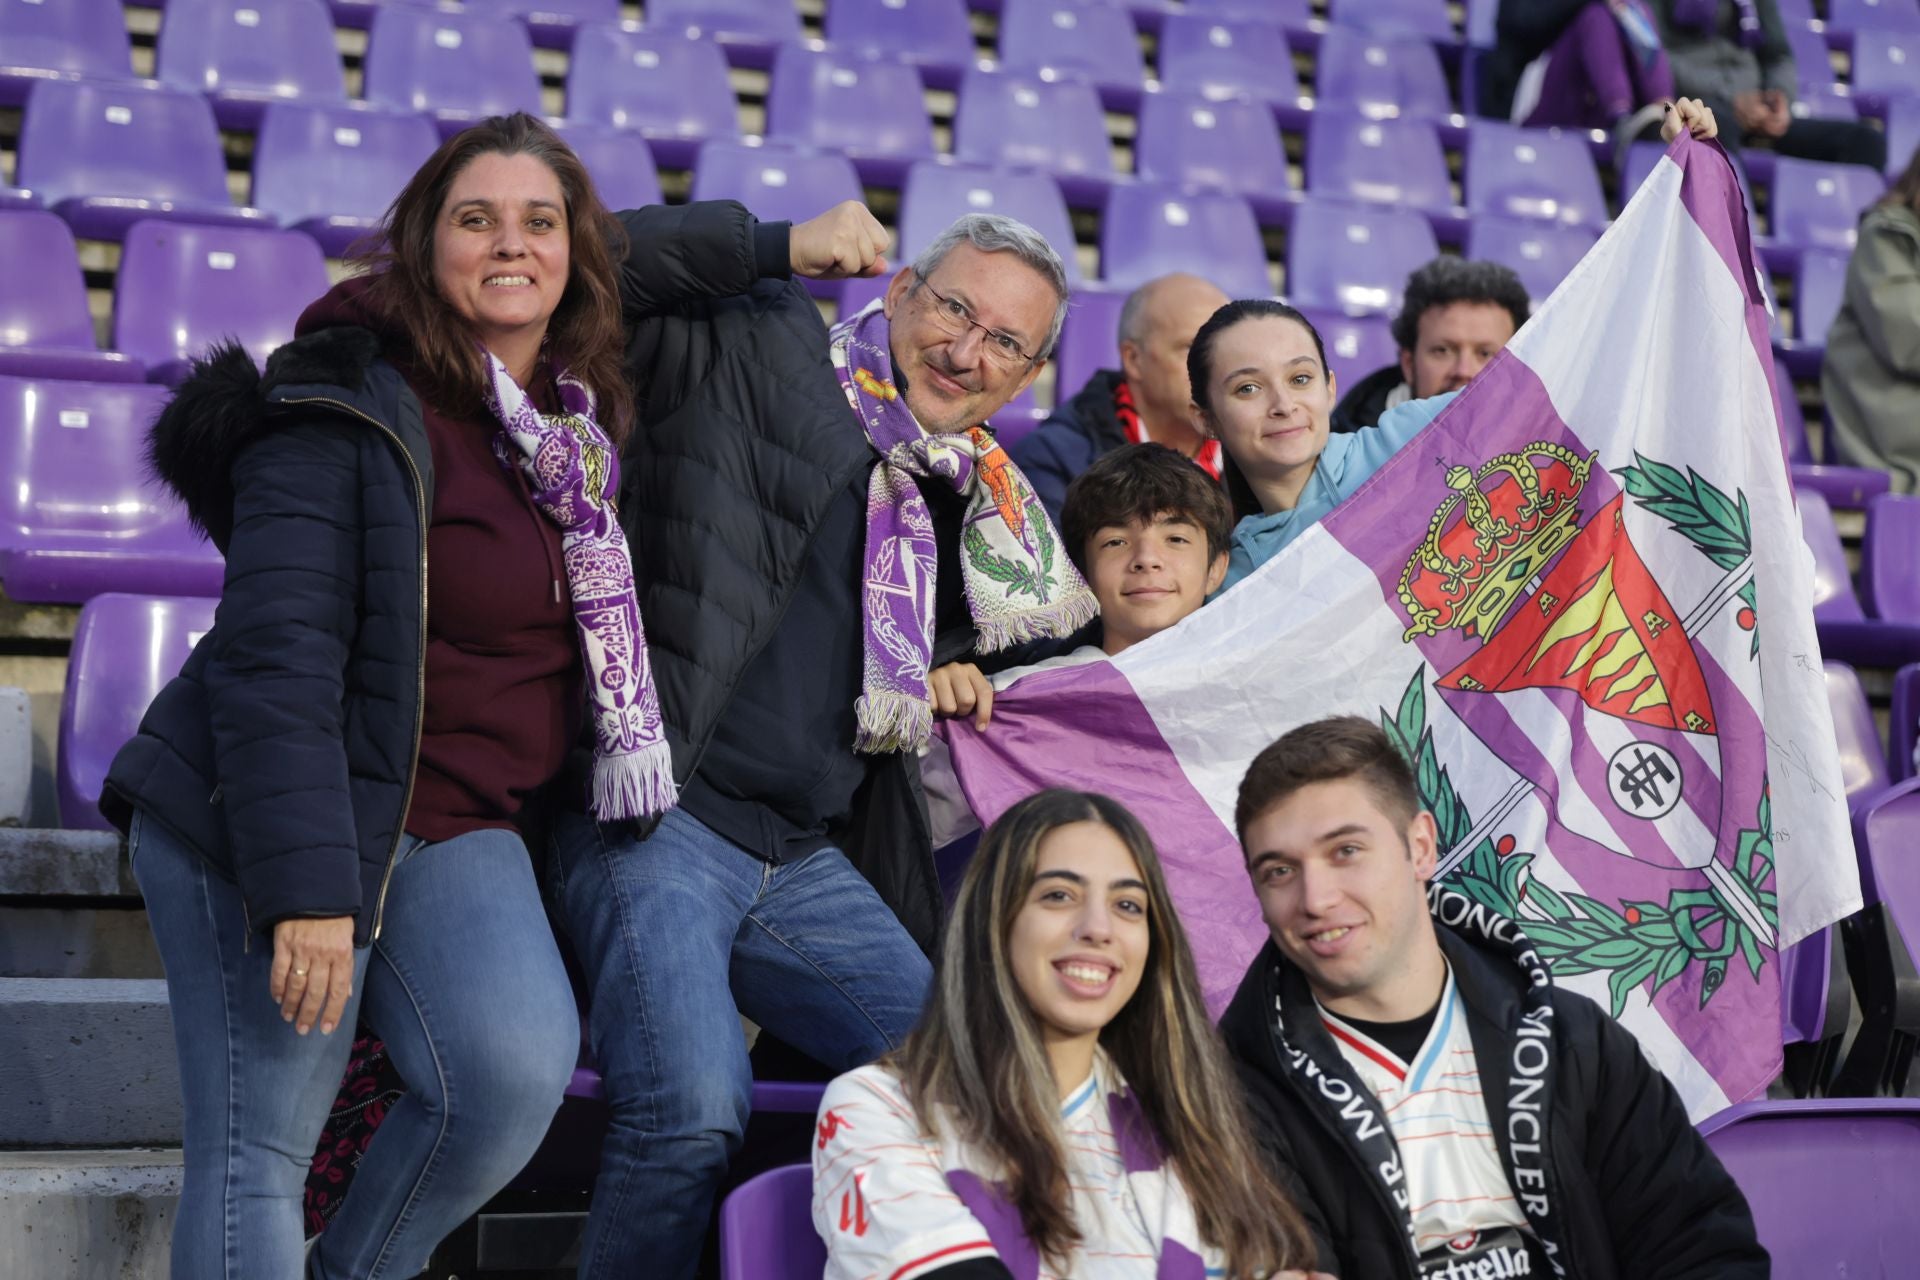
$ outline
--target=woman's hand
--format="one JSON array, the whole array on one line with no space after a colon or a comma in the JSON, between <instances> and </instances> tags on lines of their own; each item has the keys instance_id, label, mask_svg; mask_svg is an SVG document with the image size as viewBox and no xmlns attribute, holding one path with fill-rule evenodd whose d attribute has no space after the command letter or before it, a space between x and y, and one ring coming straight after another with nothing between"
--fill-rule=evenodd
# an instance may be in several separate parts
<instances>
[{"instance_id":1,"label":"woman's hand","mask_svg":"<svg viewBox=\"0 0 1920 1280\"><path fill-rule=\"evenodd\" d=\"M850 199L807 221L794 224L790 230L790 264L794 275L825 280L879 276L888 270L884 256L889 238L885 229L862 203Z\"/></svg>"},{"instance_id":2,"label":"woman's hand","mask_svg":"<svg viewBox=\"0 0 1920 1280\"><path fill-rule=\"evenodd\" d=\"M1698 100L1684 97L1666 106L1662 132L1663 141L1672 142L1684 128L1697 140L1707 140L1717 137L1718 127L1713 111Z\"/></svg>"},{"instance_id":3,"label":"woman's hand","mask_svg":"<svg viewBox=\"0 0 1920 1280\"><path fill-rule=\"evenodd\" d=\"M271 997L280 1004L283 1021L296 1021L297 1034L307 1035L317 1019L323 1034L332 1034L339 1022L352 991L354 918L346 916L317 919L295 918L280 921L273 930L274 953L270 978Z\"/></svg>"},{"instance_id":4,"label":"woman's hand","mask_svg":"<svg viewBox=\"0 0 1920 1280\"><path fill-rule=\"evenodd\" d=\"M933 670L929 675L929 691L934 715L946 718L972 715L975 729L984 731L990 721L994 692L992 685L976 665L968 663L951 663Z\"/></svg>"}]
</instances>

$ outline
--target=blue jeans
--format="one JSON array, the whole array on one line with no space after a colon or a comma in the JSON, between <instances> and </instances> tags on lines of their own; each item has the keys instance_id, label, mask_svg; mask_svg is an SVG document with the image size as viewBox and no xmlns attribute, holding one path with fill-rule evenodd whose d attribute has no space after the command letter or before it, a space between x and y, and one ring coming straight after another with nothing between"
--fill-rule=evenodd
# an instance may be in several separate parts
<instances>
[{"instance_id":1,"label":"blue jeans","mask_svg":"<svg viewBox=\"0 0 1920 1280\"><path fill-rule=\"evenodd\" d=\"M298 1035L268 991L273 945L267 932L248 936L238 889L162 826L136 814L130 836L133 864L165 968L184 1096L184 1183L172 1241L172 1275L193 1280L366 1280L417 1275L439 1242L510 1180L537 1148L568 1084L578 1049L578 1014L524 844L512 831L487 830L432 844L408 837L390 882L381 938L356 952L354 991L337 1032ZM381 1124L336 1215L305 1262L302 1199L309 1163L344 1072L357 1014L380 1036L409 1089Z\"/></svg>"},{"instance_id":2,"label":"blue jeans","mask_svg":"<svg viewBox=\"0 0 1920 1280\"><path fill-rule=\"evenodd\" d=\"M588 977L590 1043L603 1073L611 1119L580 1257L581 1280L610 1280L644 1274L652 1280L691 1276L698 1261L716 1189L741 1138L750 1108L752 1075L739 1014L828 1066L850 1070L897 1046L918 1018L931 977L928 961L875 891L838 850L826 848L790 864L766 864L677 808L642 842L630 837L630 826L601 826L583 815L569 815L555 828L550 887Z\"/></svg>"}]
</instances>

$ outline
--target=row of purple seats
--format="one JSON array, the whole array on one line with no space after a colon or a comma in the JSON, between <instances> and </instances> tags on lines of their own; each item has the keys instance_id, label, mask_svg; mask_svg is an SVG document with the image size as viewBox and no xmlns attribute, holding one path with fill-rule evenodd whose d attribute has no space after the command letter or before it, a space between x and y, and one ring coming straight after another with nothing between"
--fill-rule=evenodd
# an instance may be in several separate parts
<instances>
[{"instance_id":1,"label":"row of purple seats","mask_svg":"<svg viewBox=\"0 0 1920 1280\"><path fill-rule=\"evenodd\" d=\"M1813 612L1823 654L1856 665L1895 668L1920 659L1920 575L1916 575L1913 541L1920 531L1920 499L1884 493L1867 501L1867 529L1861 557L1864 591L1856 593L1829 504L1820 494L1804 487L1797 495L1803 534L1814 560ZM1862 606L1863 594L1873 609Z\"/></svg>"}]
</instances>

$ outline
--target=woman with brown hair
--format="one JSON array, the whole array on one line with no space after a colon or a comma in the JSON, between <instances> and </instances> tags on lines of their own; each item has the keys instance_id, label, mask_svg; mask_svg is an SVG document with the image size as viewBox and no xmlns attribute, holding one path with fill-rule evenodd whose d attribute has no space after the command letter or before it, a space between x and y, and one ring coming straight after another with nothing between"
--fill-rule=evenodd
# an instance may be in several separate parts
<instances>
[{"instance_id":1,"label":"woman with brown hair","mask_svg":"<svg viewBox=\"0 0 1920 1280\"><path fill-rule=\"evenodd\" d=\"M919 1025L897 1053L838 1078L823 1097L814 1152L814 1221L829 1251L828 1280L875 1275L954 1280L1094 1276L1107 1280L1201 1280L1201 1276L1299 1276L1315 1252L1303 1219L1260 1162L1234 1075L1204 1008L1184 931L1171 906L1158 856L1138 819L1105 796L1054 789L1018 802L986 831L959 890L942 948L933 997Z\"/></svg>"},{"instance_id":2,"label":"woman with brown hair","mask_svg":"<svg viewBox=\"0 0 1920 1280\"><path fill-rule=\"evenodd\" d=\"M1850 460L1889 471L1896 492L1920 490L1920 152L1918 148L1898 181L1861 219L1858 240L1847 270L1843 304L1828 333L1822 376L1822 396L1843 452Z\"/></svg>"},{"instance_id":3,"label":"woman with brown hair","mask_svg":"<svg viewBox=\"0 0 1920 1280\"><path fill-rule=\"evenodd\" d=\"M310 307L262 375L238 346L214 350L155 423L153 463L227 557L217 621L113 764L102 806L125 831L167 974L185 1100L185 1179L173 1239L173 1275L232 1280L414 1276L442 1238L507 1182L535 1149L562 1097L578 1044L577 1013L519 828L531 797L557 774L586 716L593 726L595 807L605 817L639 817L671 805L673 793L623 535L614 516L617 445L632 416L612 262L619 234L576 156L534 117L491 118L442 145L397 198L363 270ZM408 1090L380 1126L331 1225L303 1257L301 1194L310 1158L346 1063L357 1017L382 1039Z\"/></svg>"}]
</instances>

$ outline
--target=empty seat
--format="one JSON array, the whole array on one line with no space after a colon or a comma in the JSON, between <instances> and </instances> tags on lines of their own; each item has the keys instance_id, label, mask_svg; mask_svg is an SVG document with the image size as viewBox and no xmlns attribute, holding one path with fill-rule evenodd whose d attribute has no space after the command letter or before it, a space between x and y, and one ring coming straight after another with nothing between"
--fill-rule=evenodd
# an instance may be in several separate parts
<instances>
[{"instance_id":1,"label":"empty seat","mask_svg":"<svg viewBox=\"0 0 1920 1280\"><path fill-rule=\"evenodd\" d=\"M1005 0L998 19L1000 65L1008 71L1048 79L1075 79L1094 85L1107 107L1130 111L1138 102L1146 71L1137 33L1126 9L1103 0Z\"/></svg>"},{"instance_id":2,"label":"empty seat","mask_svg":"<svg viewBox=\"0 0 1920 1280\"><path fill-rule=\"evenodd\" d=\"M636 130L643 134L660 163L679 168L689 167L703 142L739 138L738 107L729 82L725 58L717 46L673 32L663 33L622 26L592 26L579 31L571 54L567 84L567 111L570 120Z\"/></svg>"},{"instance_id":3,"label":"empty seat","mask_svg":"<svg viewBox=\"0 0 1920 1280\"><path fill-rule=\"evenodd\" d=\"M1043 174L923 161L911 166L902 191L897 230L897 256L904 265L943 232L956 219L968 213L993 213L1012 217L1038 231L1061 256L1070 285L1080 281L1071 219L1064 201L1052 179Z\"/></svg>"},{"instance_id":4,"label":"empty seat","mask_svg":"<svg viewBox=\"0 0 1920 1280\"><path fill-rule=\"evenodd\" d=\"M1857 621L1864 619L1865 614L1855 594L1844 550L1829 505L1821 495L1801 492L1797 497L1803 537L1813 556L1812 610L1816 620Z\"/></svg>"},{"instance_id":5,"label":"empty seat","mask_svg":"<svg viewBox=\"0 0 1920 1280\"><path fill-rule=\"evenodd\" d=\"M1581 136L1552 129L1526 129L1498 122L1476 121L1471 128L1465 159L1466 206L1473 214L1496 213L1598 227L1609 221L1605 199L1591 152Z\"/></svg>"},{"instance_id":6,"label":"empty seat","mask_svg":"<svg viewBox=\"0 0 1920 1280\"><path fill-rule=\"evenodd\" d=\"M1597 234L1588 228L1485 213L1471 220L1465 252L1468 258L1492 261L1510 267L1521 280L1536 307L1547 299L1597 241Z\"/></svg>"},{"instance_id":7,"label":"empty seat","mask_svg":"<svg viewBox=\"0 0 1920 1280\"><path fill-rule=\"evenodd\" d=\"M862 198L862 187L850 161L841 155L778 144L755 147L729 142L712 142L702 148L695 166L691 195L692 200L737 199L763 221L786 220L799 222L817 215L845 200Z\"/></svg>"},{"instance_id":8,"label":"empty seat","mask_svg":"<svg viewBox=\"0 0 1920 1280\"><path fill-rule=\"evenodd\" d=\"M341 257L355 241L376 229L387 207L441 141L432 123L422 115L354 104L323 106L274 102L263 114L254 149L252 202L288 226L312 236L328 256Z\"/></svg>"},{"instance_id":9,"label":"empty seat","mask_svg":"<svg viewBox=\"0 0 1920 1280\"><path fill-rule=\"evenodd\" d=\"M1113 177L1113 162L1102 107L1092 86L1070 82L1049 82L1033 77L975 70L966 74L959 95L953 127L953 155L960 161L994 167L1034 169L1054 175L1071 206L1098 208Z\"/></svg>"},{"instance_id":10,"label":"empty seat","mask_svg":"<svg viewBox=\"0 0 1920 1280\"><path fill-rule=\"evenodd\" d=\"M212 629L217 601L207 597L166 597L111 593L92 597L81 610L67 667L57 742L57 796L61 826L68 829L109 829L97 806L106 776L116 753L135 734L150 703L178 673L199 640Z\"/></svg>"},{"instance_id":11,"label":"empty seat","mask_svg":"<svg viewBox=\"0 0 1920 1280\"><path fill-rule=\"evenodd\" d=\"M345 102L346 94L340 56L335 46L331 14L321 0L169 0L161 26L156 57L158 78L164 83L209 95L223 128L254 129L267 103L292 98L332 103Z\"/></svg>"},{"instance_id":12,"label":"empty seat","mask_svg":"<svg viewBox=\"0 0 1920 1280\"><path fill-rule=\"evenodd\" d=\"M1295 107L1301 96L1286 35L1276 23L1188 13L1170 16L1162 28L1158 48L1159 79L1165 89L1220 98L1244 95L1273 106Z\"/></svg>"},{"instance_id":13,"label":"empty seat","mask_svg":"<svg viewBox=\"0 0 1920 1280\"><path fill-rule=\"evenodd\" d=\"M1856 41L1852 52L1851 71L1851 92L1860 109L1872 113L1884 113L1890 102L1920 96L1920 29L1875 30L1871 39ZM1898 153L1899 166L1903 167L1913 152L1910 147ZM1889 161L1894 157L1894 140L1889 137Z\"/></svg>"},{"instance_id":14,"label":"empty seat","mask_svg":"<svg viewBox=\"0 0 1920 1280\"><path fill-rule=\"evenodd\" d=\"M1890 786L1886 755L1865 690L1854 668L1844 663L1828 661L1822 665L1828 701L1834 723L1844 793L1850 804Z\"/></svg>"},{"instance_id":15,"label":"empty seat","mask_svg":"<svg viewBox=\"0 0 1920 1280\"><path fill-rule=\"evenodd\" d=\"M1289 32L1305 33L1313 29L1316 21L1310 0L1186 0L1185 12L1210 16L1256 20L1277 23Z\"/></svg>"},{"instance_id":16,"label":"empty seat","mask_svg":"<svg viewBox=\"0 0 1920 1280\"><path fill-rule=\"evenodd\" d=\"M569 48L580 27L592 24L619 22L621 17L621 0L463 0L467 9L508 19L517 19L527 24L534 45L552 48Z\"/></svg>"},{"instance_id":17,"label":"empty seat","mask_svg":"<svg viewBox=\"0 0 1920 1280\"><path fill-rule=\"evenodd\" d=\"M1102 369L1117 370L1120 366L1118 346L1118 322L1127 294L1121 291L1097 290L1077 290L1071 298L1055 358L1056 376L1056 402L1063 403L1077 393L1095 373Z\"/></svg>"},{"instance_id":18,"label":"empty seat","mask_svg":"<svg viewBox=\"0 0 1920 1280\"><path fill-rule=\"evenodd\" d=\"M1911 160L1916 150L1920 150L1920 96L1891 98L1885 104L1885 134L1887 149L1887 176L1891 179L1897 177Z\"/></svg>"},{"instance_id":19,"label":"empty seat","mask_svg":"<svg viewBox=\"0 0 1920 1280\"><path fill-rule=\"evenodd\" d=\"M1786 32L1788 44L1794 60L1799 96L1803 97L1832 90L1837 82L1827 43L1822 34L1805 26L1788 24Z\"/></svg>"},{"instance_id":20,"label":"empty seat","mask_svg":"<svg viewBox=\"0 0 1920 1280\"><path fill-rule=\"evenodd\" d=\"M371 104L431 114L444 136L450 136L488 116L524 111L538 115L542 111L540 89L527 27L481 14L395 4L381 9L372 22L364 64L365 98Z\"/></svg>"},{"instance_id":21,"label":"empty seat","mask_svg":"<svg viewBox=\"0 0 1920 1280\"><path fill-rule=\"evenodd\" d=\"M962 73L978 59L965 0L829 0L824 19L824 36L830 46L893 58L918 67L925 82L934 88L951 89L958 85Z\"/></svg>"},{"instance_id":22,"label":"empty seat","mask_svg":"<svg viewBox=\"0 0 1920 1280\"><path fill-rule=\"evenodd\" d=\"M1827 28L1834 33L1857 35L1864 31L1872 31L1875 37L1888 30L1909 31L1920 29L1920 0L1827 0ZM1854 48L1869 41L1856 39L1852 42Z\"/></svg>"},{"instance_id":23,"label":"empty seat","mask_svg":"<svg viewBox=\"0 0 1920 1280\"><path fill-rule=\"evenodd\" d=\"M1439 254L1433 230L1425 218L1413 211L1309 198L1298 209L1288 235L1286 293L1296 306L1329 308L1354 313L1391 313L1399 308L1409 274Z\"/></svg>"},{"instance_id":24,"label":"empty seat","mask_svg":"<svg viewBox=\"0 0 1920 1280\"><path fill-rule=\"evenodd\" d=\"M76 248L70 229L54 215L38 210L0 211L0 275L8 284L0 293L0 375L107 381L140 381L143 375L142 365L119 353L98 351Z\"/></svg>"},{"instance_id":25,"label":"empty seat","mask_svg":"<svg viewBox=\"0 0 1920 1280\"><path fill-rule=\"evenodd\" d=\"M1245 98L1212 100L1197 94L1169 92L1149 95L1142 101L1135 140L1135 172L1141 179L1158 183L1214 189L1247 198L1262 222L1281 223L1289 219L1294 198L1284 148L1272 114L1265 106Z\"/></svg>"},{"instance_id":26,"label":"empty seat","mask_svg":"<svg viewBox=\"0 0 1920 1280\"><path fill-rule=\"evenodd\" d=\"M719 1243L721 1280L813 1280L826 1269L826 1249L813 1225L811 1213L812 1175L810 1165L798 1164L768 1170L745 1181L728 1194L720 1210Z\"/></svg>"},{"instance_id":27,"label":"empty seat","mask_svg":"<svg viewBox=\"0 0 1920 1280\"><path fill-rule=\"evenodd\" d=\"M919 76L911 66L876 56L827 49L815 50L798 44L783 46L776 56L767 101L767 136L773 140L841 152L850 158L865 181L896 187L912 162L934 156L933 136Z\"/></svg>"},{"instance_id":28,"label":"empty seat","mask_svg":"<svg viewBox=\"0 0 1920 1280\"><path fill-rule=\"evenodd\" d=\"M1882 174L1864 166L1827 163L1780 157L1775 164L1770 215L1773 239L1781 245L1796 248L1820 248L1849 252L1855 244L1860 213L1883 194L1886 184Z\"/></svg>"},{"instance_id":29,"label":"empty seat","mask_svg":"<svg viewBox=\"0 0 1920 1280\"><path fill-rule=\"evenodd\" d=\"M33 0L0 0L0 106L16 106L23 102L32 86L45 78L131 79L130 36L120 0L54 0L53 4Z\"/></svg>"},{"instance_id":30,"label":"empty seat","mask_svg":"<svg viewBox=\"0 0 1920 1280\"><path fill-rule=\"evenodd\" d=\"M224 156L211 108L201 95L155 85L44 81L32 90L20 138L16 180L38 192L81 238L118 239L133 221L155 216L216 223L265 223L259 211L234 207L229 200Z\"/></svg>"},{"instance_id":31,"label":"empty seat","mask_svg":"<svg viewBox=\"0 0 1920 1280\"><path fill-rule=\"evenodd\" d=\"M586 168L604 205L614 211L661 203L663 198L652 153L645 140L636 134L601 126L567 123L558 126L558 131Z\"/></svg>"},{"instance_id":32,"label":"empty seat","mask_svg":"<svg viewBox=\"0 0 1920 1280\"><path fill-rule=\"evenodd\" d=\"M1381 368L1399 363L1399 350L1391 331L1391 322L1383 315L1354 316L1337 311L1302 309L1321 337L1329 368L1336 379L1336 392L1342 392Z\"/></svg>"},{"instance_id":33,"label":"empty seat","mask_svg":"<svg viewBox=\"0 0 1920 1280\"><path fill-rule=\"evenodd\" d=\"M1375 117L1407 115L1441 118L1453 114L1454 109L1443 66L1431 42L1415 36L1377 34L1336 26L1327 29L1316 57L1315 94L1317 105L1347 105Z\"/></svg>"},{"instance_id":34,"label":"empty seat","mask_svg":"<svg viewBox=\"0 0 1920 1280\"><path fill-rule=\"evenodd\" d=\"M1861 582L1867 610L1871 616L1893 622L1920 624L1920 497L1887 493L1874 498L1867 504L1867 524L1861 559Z\"/></svg>"},{"instance_id":35,"label":"empty seat","mask_svg":"<svg viewBox=\"0 0 1920 1280\"><path fill-rule=\"evenodd\" d=\"M26 189L0 185L0 210L35 209L40 208L40 201L34 193Z\"/></svg>"},{"instance_id":36,"label":"empty seat","mask_svg":"<svg viewBox=\"0 0 1920 1280\"><path fill-rule=\"evenodd\" d=\"M802 40L803 34L799 13L792 0L650 0L645 9L647 27L664 31L680 31L697 38L717 40L732 64L761 68L769 66L779 45Z\"/></svg>"},{"instance_id":37,"label":"empty seat","mask_svg":"<svg viewBox=\"0 0 1920 1280\"><path fill-rule=\"evenodd\" d=\"M1179 270L1211 280L1231 297L1265 297L1272 293L1260 230L1249 205L1237 197L1140 183L1114 187L1101 222L1101 276L1111 288L1131 289L1157 277Z\"/></svg>"},{"instance_id":38,"label":"empty seat","mask_svg":"<svg viewBox=\"0 0 1920 1280\"><path fill-rule=\"evenodd\" d=\"M1916 750L1920 748L1920 664L1907 664L1895 672L1889 712L1889 765L1892 778L1897 783L1906 781L1916 774Z\"/></svg>"},{"instance_id":39,"label":"empty seat","mask_svg":"<svg viewBox=\"0 0 1920 1280\"><path fill-rule=\"evenodd\" d=\"M1376 119L1351 109L1329 108L1315 112L1307 130L1305 164L1306 187L1309 194L1405 206L1431 212L1446 212L1453 207L1451 181L1440 140L1431 122L1413 118Z\"/></svg>"},{"instance_id":40,"label":"empty seat","mask_svg":"<svg viewBox=\"0 0 1920 1280\"><path fill-rule=\"evenodd\" d=\"M188 526L183 509L147 475L144 445L147 430L169 393L159 385L0 378L0 473L10 481L0 488L0 585L11 600L77 604L106 591L149 591L162 594L211 595L219 593L223 566L219 554Z\"/></svg>"},{"instance_id":41,"label":"empty seat","mask_svg":"<svg viewBox=\"0 0 1920 1280\"><path fill-rule=\"evenodd\" d=\"M1776 350L1794 377L1813 378L1819 376L1827 333L1843 302L1848 255L1825 250L1806 250L1794 270L1793 331L1791 339L1784 342L1776 340Z\"/></svg>"},{"instance_id":42,"label":"empty seat","mask_svg":"<svg viewBox=\"0 0 1920 1280\"><path fill-rule=\"evenodd\" d=\"M150 380L177 384L210 344L223 339L239 340L260 364L276 346L291 339L299 313L329 289L324 257L315 241L299 232L256 228L209 227L145 220L128 229L117 280L114 319L114 346L147 366Z\"/></svg>"},{"instance_id":43,"label":"empty seat","mask_svg":"<svg viewBox=\"0 0 1920 1280\"><path fill-rule=\"evenodd\" d=\"M1790 464L1790 470L1797 491L1817 494L1832 508L1862 509L1877 495L1887 492L1891 485L1888 472L1875 468L1813 463L1802 409L1790 383L1782 380L1777 398L1781 434Z\"/></svg>"},{"instance_id":44,"label":"empty seat","mask_svg":"<svg viewBox=\"0 0 1920 1280\"><path fill-rule=\"evenodd\" d=\"M1396 34L1413 34L1432 41L1452 43L1458 40L1445 0L1329 0L1329 18L1334 23L1367 31Z\"/></svg>"}]
</instances>

